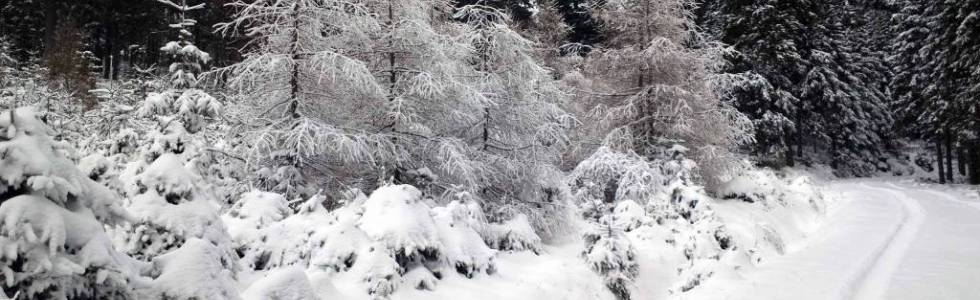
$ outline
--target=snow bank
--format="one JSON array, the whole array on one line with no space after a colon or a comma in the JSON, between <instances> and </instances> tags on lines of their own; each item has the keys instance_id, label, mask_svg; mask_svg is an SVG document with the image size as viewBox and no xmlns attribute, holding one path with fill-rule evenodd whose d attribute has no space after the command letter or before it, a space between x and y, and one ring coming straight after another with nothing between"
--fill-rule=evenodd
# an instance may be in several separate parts
<instances>
[{"instance_id":1,"label":"snow bank","mask_svg":"<svg viewBox=\"0 0 980 300\"><path fill-rule=\"evenodd\" d=\"M790 179L779 178L775 173L769 170L752 170L744 173L722 187L720 193L729 201L720 201L715 204L715 210L722 219L726 220L726 230L732 237L736 244L744 245L752 255L752 261L758 263L766 256L784 254L791 245L802 241L818 224L827 207L822 194L811 182L809 178L804 176Z\"/></svg>"}]
</instances>

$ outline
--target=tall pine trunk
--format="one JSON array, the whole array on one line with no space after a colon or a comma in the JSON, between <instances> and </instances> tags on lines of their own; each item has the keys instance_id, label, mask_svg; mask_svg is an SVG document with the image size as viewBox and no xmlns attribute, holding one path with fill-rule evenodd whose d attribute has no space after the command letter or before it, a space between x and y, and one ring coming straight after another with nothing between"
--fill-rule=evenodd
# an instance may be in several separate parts
<instances>
[{"instance_id":1,"label":"tall pine trunk","mask_svg":"<svg viewBox=\"0 0 980 300\"><path fill-rule=\"evenodd\" d=\"M803 130L802 126L803 122L803 113L801 108L796 115L797 127L795 131L794 143L796 147L796 152L795 159L801 161L802 161L803 157ZM792 151L792 145L789 150ZM802 108L802 103L799 107Z\"/></svg>"},{"instance_id":2,"label":"tall pine trunk","mask_svg":"<svg viewBox=\"0 0 980 300\"><path fill-rule=\"evenodd\" d=\"M952 183L954 182L953 161L953 147L952 135L948 126L944 129L944 133L946 164L945 171L946 169L946 178L948 182Z\"/></svg>"},{"instance_id":3,"label":"tall pine trunk","mask_svg":"<svg viewBox=\"0 0 980 300\"><path fill-rule=\"evenodd\" d=\"M61 1L57 0L46 0L44 3L44 25L43 48L44 53L47 53L53 49L56 42L55 39L55 30L57 29L58 21L58 7Z\"/></svg>"},{"instance_id":4,"label":"tall pine trunk","mask_svg":"<svg viewBox=\"0 0 980 300\"><path fill-rule=\"evenodd\" d=\"M961 143L959 147L957 147L957 165L958 171L961 177L967 176L967 161L970 159L967 155L968 152L966 147Z\"/></svg>"},{"instance_id":5,"label":"tall pine trunk","mask_svg":"<svg viewBox=\"0 0 980 300\"><path fill-rule=\"evenodd\" d=\"M969 184L980 184L980 138L974 137L971 142L969 152L970 152L969 173ZM980 136L980 104L974 104L974 132L975 136Z\"/></svg>"},{"instance_id":6,"label":"tall pine trunk","mask_svg":"<svg viewBox=\"0 0 980 300\"><path fill-rule=\"evenodd\" d=\"M969 152L970 160L968 164L969 182L971 184L980 184L980 143L974 141L968 151Z\"/></svg>"},{"instance_id":7,"label":"tall pine trunk","mask_svg":"<svg viewBox=\"0 0 980 300\"><path fill-rule=\"evenodd\" d=\"M786 165L790 167L794 167L795 166L794 145L794 140L792 136L788 136L786 137L787 141L787 146L785 150L785 155Z\"/></svg>"},{"instance_id":8,"label":"tall pine trunk","mask_svg":"<svg viewBox=\"0 0 980 300\"><path fill-rule=\"evenodd\" d=\"M938 175L939 183L944 185L946 182L946 178L944 168L944 159L943 144L942 133L938 133L935 139L935 148L937 160Z\"/></svg>"}]
</instances>

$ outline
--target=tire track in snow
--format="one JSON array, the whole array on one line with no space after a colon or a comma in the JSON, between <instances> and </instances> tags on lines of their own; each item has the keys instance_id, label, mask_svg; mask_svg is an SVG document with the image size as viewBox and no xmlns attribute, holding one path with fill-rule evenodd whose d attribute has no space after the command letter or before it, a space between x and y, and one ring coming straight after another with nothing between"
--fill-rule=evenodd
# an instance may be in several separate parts
<instances>
[{"instance_id":1,"label":"tire track in snow","mask_svg":"<svg viewBox=\"0 0 980 300\"><path fill-rule=\"evenodd\" d=\"M861 182L862 187L887 193L895 196L896 200L902 201L904 214L899 225L889 235L885 243L875 250L856 275L848 282L841 299L857 299L861 300L882 299L889 286L891 278L896 271L904 256L914 240L925 219L925 211L917 200L911 198L903 191L904 189L892 183L888 183L888 187L874 187Z\"/></svg>"}]
</instances>

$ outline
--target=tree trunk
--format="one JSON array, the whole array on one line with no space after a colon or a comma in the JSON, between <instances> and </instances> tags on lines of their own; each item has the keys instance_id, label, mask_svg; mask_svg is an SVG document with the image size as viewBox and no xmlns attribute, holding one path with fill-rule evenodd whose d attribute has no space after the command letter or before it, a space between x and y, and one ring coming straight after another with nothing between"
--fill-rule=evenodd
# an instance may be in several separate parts
<instances>
[{"instance_id":1,"label":"tree trunk","mask_svg":"<svg viewBox=\"0 0 980 300\"><path fill-rule=\"evenodd\" d=\"M944 157L942 137L942 133L939 133L935 140L935 148L937 160L938 176L940 184L946 184L946 178L944 170Z\"/></svg>"},{"instance_id":2,"label":"tree trunk","mask_svg":"<svg viewBox=\"0 0 980 300\"><path fill-rule=\"evenodd\" d=\"M43 46L43 53L47 53L54 48L55 41L54 38L57 27L58 19L58 6L60 2L59 0L46 0L44 6L44 14L45 22Z\"/></svg>"},{"instance_id":3,"label":"tree trunk","mask_svg":"<svg viewBox=\"0 0 980 300\"><path fill-rule=\"evenodd\" d=\"M970 184L980 184L980 143L976 141L971 143L971 148L968 150L970 158L970 161L968 165L969 179Z\"/></svg>"},{"instance_id":4,"label":"tree trunk","mask_svg":"<svg viewBox=\"0 0 980 300\"><path fill-rule=\"evenodd\" d=\"M839 162L837 154L838 151L837 148L838 143L835 135L831 135L831 146L828 153L830 157L831 165L830 165L832 169L836 170L839 166Z\"/></svg>"},{"instance_id":5,"label":"tree trunk","mask_svg":"<svg viewBox=\"0 0 980 300\"><path fill-rule=\"evenodd\" d=\"M795 158L802 161L803 159L803 130L802 126L803 122L803 111L798 111L796 117L797 121L796 125L797 127L795 131L794 143L796 147L796 153ZM800 106L802 107L802 103Z\"/></svg>"},{"instance_id":6,"label":"tree trunk","mask_svg":"<svg viewBox=\"0 0 980 300\"><path fill-rule=\"evenodd\" d=\"M287 109L289 116L293 118L299 118L298 107L300 89L298 80L299 74L299 66L301 57L299 53L299 39L298 35L300 30L299 25L299 13L300 9L299 4L294 4L293 10L291 15L293 23L291 38L290 52L292 60L292 65L291 76L289 81L290 89L290 102Z\"/></svg>"},{"instance_id":7,"label":"tree trunk","mask_svg":"<svg viewBox=\"0 0 980 300\"><path fill-rule=\"evenodd\" d=\"M975 137L970 144L971 144L970 154L969 173L969 183L975 185L980 184L980 138ZM974 104L974 132L975 136L980 136L980 112L980 104Z\"/></svg>"},{"instance_id":8,"label":"tree trunk","mask_svg":"<svg viewBox=\"0 0 980 300\"><path fill-rule=\"evenodd\" d=\"M967 176L967 161L970 159L967 155L968 152L966 147L961 144L958 148L957 155L957 165L959 174L963 177Z\"/></svg>"},{"instance_id":9,"label":"tree trunk","mask_svg":"<svg viewBox=\"0 0 980 300\"><path fill-rule=\"evenodd\" d=\"M952 139L952 135L948 126L944 131L945 148L946 164L946 178L948 182L952 183L954 182L953 161L953 149L952 145L953 143Z\"/></svg>"},{"instance_id":10,"label":"tree trunk","mask_svg":"<svg viewBox=\"0 0 980 300\"><path fill-rule=\"evenodd\" d=\"M785 155L786 165L790 167L794 167L795 166L795 162L793 146L792 139L789 139L789 143L787 143L787 148L785 151Z\"/></svg>"}]
</instances>

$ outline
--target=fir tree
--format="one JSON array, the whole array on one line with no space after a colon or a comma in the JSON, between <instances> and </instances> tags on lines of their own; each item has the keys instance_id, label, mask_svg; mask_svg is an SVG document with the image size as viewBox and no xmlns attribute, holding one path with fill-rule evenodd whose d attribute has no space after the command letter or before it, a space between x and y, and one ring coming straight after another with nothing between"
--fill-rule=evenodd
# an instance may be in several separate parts
<instances>
[{"instance_id":1,"label":"fir tree","mask_svg":"<svg viewBox=\"0 0 980 300\"><path fill-rule=\"evenodd\" d=\"M135 296L133 287L129 283L145 266L115 250L104 228L131 221L130 216L120 207L115 194L87 177L63 154L67 151L65 144L54 140L51 136L53 132L39 117L33 108L20 108L0 113L0 221L0 244L5 245L0 252L0 273L2 273L4 290L20 293L17 299L130 299Z\"/></svg>"}]
</instances>

